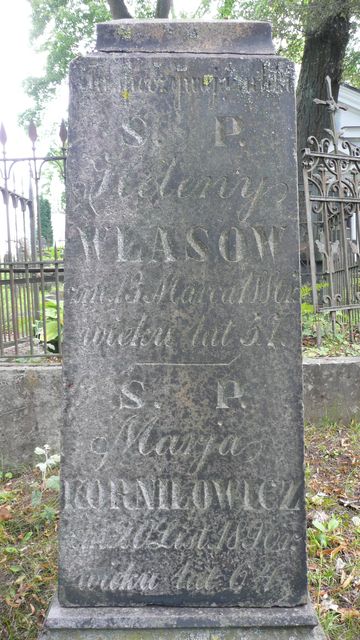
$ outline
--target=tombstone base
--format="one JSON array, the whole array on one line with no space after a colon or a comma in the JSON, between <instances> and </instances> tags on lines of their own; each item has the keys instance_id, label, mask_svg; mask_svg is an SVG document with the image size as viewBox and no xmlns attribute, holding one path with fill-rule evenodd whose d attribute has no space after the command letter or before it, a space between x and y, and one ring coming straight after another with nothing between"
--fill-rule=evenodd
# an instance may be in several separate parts
<instances>
[{"instance_id":1,"label":"tombstone base","mask_svg":"<svg viewBox=\"0 0 360 640\"><path fill-rule=\"evenodd\" d=\"M40 640L325 640L325 636L318 622L311 604L292 608L168 608L163 607L105 608L100 607L88 608L63 608L55 598L49 611Z\"/></svg>"}]
</instances>

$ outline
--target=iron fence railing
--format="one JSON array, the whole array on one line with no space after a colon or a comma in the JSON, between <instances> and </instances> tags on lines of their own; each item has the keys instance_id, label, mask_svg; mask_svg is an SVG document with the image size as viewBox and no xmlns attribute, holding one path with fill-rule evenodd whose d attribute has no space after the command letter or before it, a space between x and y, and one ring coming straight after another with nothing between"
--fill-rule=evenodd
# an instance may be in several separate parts
<instances>
[{"instance_id":1,"label":"iron fence railing","mask_svg":"<svg viewBox=\"0 0 360 640\"><path fill-rule=\"evenodd\" d=\"M4 126L0 125L0 143L2 147L2 161L0 158L0 171L2 203L0 210L0 359L38 358L61 357L62 349L63 307L63 268L62 251L56 247L47 247L43 237L40 210L41 180L43 167L50 162L58 164L65 182L66 147L67 131L63 120L60 127L61 153L39 157L36 150L37 130L33 122L29 127L29 135L32 145L32 153L25 157L8 157L6 148L7 138ZM29 168L29 192L27 196L18 193L15 188L15 172L20 166ZM10 182L14 185L13 190L9 188Z\"/></svg>"},{"instance_id":2,"label":"iron fence railing","mask_svg":"<svg viewBox=\"0 0 360 640\"><path fill-rule=\"evenodd\" d=\"M312 297L315 313L329 314L334 334L337 318L346 316L350 341L354 340L354 327L359 333L360 311L360 148L344 137L342 132L336 130L334 114L339 107L332 97L330 78L326 78L328 101L314 101L327 106L331 115L331 128L326 130L327 136L320 141L313 137L308 138L308 147L303 150L303 175L310 258ZM318 343L322 340L319 333Z\"/></svg>"},{"instance_id":3,"label":"iron fence railing","mask_svg":"<svg viewBox=\"0 0 360 640\"><path fill-rule=\"evenodd\" d=\"M63 260L58 260L56 255L55 260L35 262L18 262L0 263L0 358L41 357L48 357L52 355L61 355L62 349L63 314Z\"/></svg>"}]
</instances>

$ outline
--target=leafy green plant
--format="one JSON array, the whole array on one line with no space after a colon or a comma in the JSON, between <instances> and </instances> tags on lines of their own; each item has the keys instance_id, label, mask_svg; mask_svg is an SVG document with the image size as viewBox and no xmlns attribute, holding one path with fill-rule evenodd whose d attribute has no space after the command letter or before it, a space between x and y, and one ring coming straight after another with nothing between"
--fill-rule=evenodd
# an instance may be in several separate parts
<instances>
[{"instance_id":1,"label":"leafy green plant","mask_svg":"<svg viewBox=\"0 0 360 640\"><path fill-rule=\"evenodd\" d=\"M11 472L6 472L0 471L0 482L3 481L9 480L13 478L13 473Z\"/></svg>"},{"instance_id":2,"label":"leafy green plant","mask_svg":"<svg viewBox=\"0 0 360 640\"><path fill-rule=\"evenodd\" d=\"M58 481L59 475L47 477L48 471L60 463L60 455L56 454L50 455L50 445L45 444L43 448L39 447L36 447L34 453L39 456L44 456L44 460L36 464L36 467L41 471L42 477L42 488L44 489L49 488L53 489L58 488ZM55 487L54 482L55 478L56 480Z\"/></svg>"},{"instance_id":3,"label":"leafy green plant","mask_svg":"<svg viewBox=\"0 0 360 640\"><path fill-rule=\"evenodd\" d=\"M360 355L360 343L355 341L359 340L359 334L355 335L355 340L350 343L349 336L349 327L347 314L341 311L336 311L336 321L333 323L329 313L316 313L311 300L311 287L306 285L301 288L302 331L303 337L304 355L308 357L335 356L356 356ZM327 287L327 283L317 283L317 289L320 290Z\"/></svg>"},{"instance_id":4,"label":"leafy green plant","mask_svg":"<svg viewBox=\"0 0 360 640\"><path fill-rule=\"evenodd\" d=\"M321 335L327 335L331 330L329 320L326 314L320 314L315 312L311 297L312 291L311 286L307 285L301 286L301 304L302 324L303 336L308 337L315 338L318 330L320 330ZM318 290L322 289L325 285L320 283L316 285Z\"/></svg>"},{"instance_id":5,"label":"leafy green plant","mask_svg":"<svg viewBox=\"0 0 360 640\"><path fill-rule=\"evenodd\" d=\"M324 550L332 547L334 543L338 544L340 540L338 529L341 524L340 520L333 516L329 520L322 522L318 520L313 520L312 525L313 526L308 529L309 545L314 547L317 550Z\"/></svg>"},{"instance_id":6,"label":"leafy green plant","mask_svg":"<svg viewBox=\"0 0 360 640\"><path fill-rule=\"evenodd\" d=\"M35 451L35 455L44 457L44 459L35 465L40 470L42 478L41 485L37 482L32 484L33 488L31 499L32 507L36 508L42 503L44 491L49 490L60 492L60 479L58 474L48 475L49 471L57 467L60 461L60 454L54 454L50 455L50 446L46 444L42 447L36 447ZM57 514L57 509L55 509L50 505L45 505L42 510L40 515L42 520L48 522L56 518Z\"/></svg>"},{"instance_id":7,"label":"leafy green plant","mask_svg":"<svg viewBox=\"0 0 360 640\"><path fill-rule=\"evenodd\" d=\"M40 343L43 343L45 339L44 324L44 311L45 313L45 323L47 348L54 353L59 353L59 342L62 341L64 318L63 305L63 301L59 301L59 307L56 301L48 297L45 301L45 309L41 312L39 320L35 323L34 332L36 337ZM59 324L60 326L60 335L59 332Z\"/></svg>"},{"instance_id":8,"label":"leafy green plant","mask_svg":"<svg viewBox=\"0 0 360 640\"><path fill-rule=\"evenodd\" d=\"M43 259L46 260L52 261L57 260L63 260L64 258L64 248L63 246L57 247L56 248L52 246L53 247L47 247L43 249Z\"/></svg>"}]
</instances>

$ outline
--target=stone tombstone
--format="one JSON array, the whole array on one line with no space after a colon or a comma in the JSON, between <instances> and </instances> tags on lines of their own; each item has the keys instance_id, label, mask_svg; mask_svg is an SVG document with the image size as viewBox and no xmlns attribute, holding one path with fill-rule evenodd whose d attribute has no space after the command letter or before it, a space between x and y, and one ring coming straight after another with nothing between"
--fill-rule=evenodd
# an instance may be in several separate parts
<instances>
[{"instance_id":1,"label":"stone tombstone","mask_svg":"<svg viewBox=\"0 0 360 640\"><path fill-rule=\"evenodd\" d=\"M59 602L54 603L47 619L45 637L87 639L180 639L292 640L323 637L308 601L306 575L295 120L293 64L274 55L270 24L246 22L116 21L98 25L97 52L73 61L70 76L70 102L64 358L65 412L62 447L62 508L60 542Z\"/></svg>"}]
</instances>

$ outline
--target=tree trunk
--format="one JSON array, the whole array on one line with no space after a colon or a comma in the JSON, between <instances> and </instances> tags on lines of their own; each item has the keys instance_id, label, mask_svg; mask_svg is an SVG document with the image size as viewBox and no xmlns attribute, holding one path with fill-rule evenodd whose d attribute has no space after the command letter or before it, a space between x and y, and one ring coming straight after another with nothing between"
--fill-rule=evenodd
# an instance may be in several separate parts
<instances>
[{"instance_id":1,"label":"tree trunk","mask_svg":"<svg viewBox=\"0 0 360 640\"><path fill-rule=\"evenodd\" d=\"M155 17L158 18L163 19L167 19L169 16L170 11L173 3L172 0L157 0L156 12Z\"/></svg>"},{"instance_id":2,"label":"tree trunk","mask_svg":"<svg viewBox=\"0 0 360 640\"><path fill-rule=\"evenodd\" d=\"M127 8L124 0L108 0L109 5L111 13L113 19L128 19L132 17ZM173 4L173 0L157 0L156 6L155 17L162 19L167 19Z\"/></svg>"},{"instance_id":3,"label":"tree trunk","mask_svg":"<svg viewBox=\"0 0 360 640\"><path fill-rule=\"evenodd\" d=\"M302 169L302 161L301 150L307 146L307 140L309 136L315 136L319 141L327 135L323 128L330 128L330 113L325 105L318 105L313 102L314 98L326 101L327 99L325 79L327 75L331 78L333 98L337 101L342 72L342 66L346 47L349 39L350 21L348 2L343 2L342 10L323 21L318 29L312 31L309 29L305 39L305 45L297 91L297 119L299 186L300 245L300 257L302 264L308 264L308 238ZM307 272L308 267L305 268L303 275ZM307 283L307 277L302 281Z\"/></svg>"},{"instance_id":4,"label":"tree trunk","mask_svg":"<svg viewBox=\"0 0 360 640\"><path fill-rule=\"evenodd\" d=\"M128 19L132 18L132 16L129 12L124 1L125 0L108 0L108 3L110 8L111 14L113 19Z\"/></svg>"},{"instance_id":5,"label":"tree trunk","mask_svg":"<svg viewBox=\"0 0 360 640\"><path fill-rule=\"evenodd\" d=\"M300 75L297 89L298 147L299 151L306 146L307 138L313 135L319 139L325 137L324 128L329 128L330 124L329 112L324 105L316 105L313 101L315 97L326 101L325 77L329 75L331 79L333 98L337 101L342 72L343 61L347 44L349 39L350 23L349 10L345 8L341 12L327 18L316 32L309 32L306 36Z\"/></svg>"}]
</instances>

